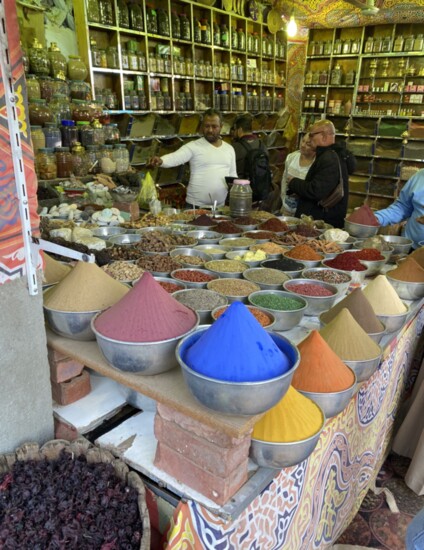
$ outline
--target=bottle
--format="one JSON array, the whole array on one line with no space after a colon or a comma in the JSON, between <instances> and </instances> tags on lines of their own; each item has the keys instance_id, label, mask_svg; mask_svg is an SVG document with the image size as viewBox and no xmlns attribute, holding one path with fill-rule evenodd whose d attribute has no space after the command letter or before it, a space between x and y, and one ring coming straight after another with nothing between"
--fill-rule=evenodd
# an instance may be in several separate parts
<instances>
[{"instance_id":1,"label":"bottle","mask_svg":"<svg viewBox=\"0 0 424 550\"><path fill-rule=\"evenodd\" d=\"M99 5L100 21L102 24L111 26L114 25L113 1L109 0L99 0Z\"/></svg>"},{"instance_id":2,"label":"bottle","mask_svg":"<svg viewBox=\"0 0 424 550\"><path fill-rule=\"evenodd\" d=\"M381 37L376 37L373 42L373 53L380 53L382 52L383 42L383 38Z\"/></svg>"},{"instance_id":3,"label":"bottle","mask_svg":"<svg viewBox=\"0 0 424 550\"><path fill-rule=\"evenodd\" d=\"M176 11L172 11L171 18L172 37L175 39L180 39L181 37L181 21Z\"/></svg>"},{"instance_id":4,"label":"bottle","mask_svg":"<svg viewBox=\"0 0 424 550\"><path fill-rule=\"evenodd\" d=\"M143 10L140 4L136 2L132 2L129 7L129 20L130 26L132 30L143 31L144 26L143 23Z\"/></svg>"},{"instance_id":5,"label":"bottle","mask_svg":"<svg viewBox=\"0 0 424 550\"><path fill-rule=\"evenodd\" d=\"M333 54L337 55L342 53L342 40L339 38L335 40L333 48Z\"/></svg>"},{"instance_id":6,"label":"bottle","mask_svg":"<svg viewBox=\"0 0 424 550\"><path fill-rule=\"evenodd\" d=\"M309 111L313 113L315 113L316 112L317 104L316 96L317 95L313 94L310 99L309 107Z\"/></svg>"},{"instance_id":7,"label":"bottle","mask_svg":"<svg viewBox=\"0 0 424 550\"><path fill-rule=\"evenodd\" d=\"M409 52L413 50L415 40L414 35L408 35L405 40L404 45L403 51Z\"/></svg>"},{"instance_id":8,"label":"bottle","mask_svg":"<svg viewBox=\"0 0 424 550\"><path fill-rule=\"evenodd\" d=\"M341 85L342 83L342 71L341 67L337 62L331 72L330 83L332 85Z\"/></svg>"},{"instance_id":9,"label":"bottle","mask_svg":"<svg viewBox=\"0 0 424 550\"><path fill-rule=\"evenodd\" d=\"M146 11L146 29L148 33L153 34L158 34L158 26L157 13L155 9L150 5L148 5Z\"/></svg>"},{"instance_id":10,"label":"bottle","mask_svg":"<svg viewBox=\"0 0 424 550\"><path fill-rule=\"evenodd\" d=\"M41 126L36 125L38 126L31 126L31 137L33 148L33 149L35 156L40 148L44 148L46 147L45 140L45 136Z\"/></svg>"},{"instance_id":11,"label":"bottle","mask_svg":"<svg viewBox=\"0 0 424 550\"><path fill-rule=\"evenodd\" d=\"M318 112L323 113L325 110L325 96L323 95L321 95L318 102Z\"/></svg>"},{"instance_id":12,"label":"bottle","mask_svg":"<svg viewBox=\"0 0 424 550\"><path fill-rule=\"evenodd\" d=\"M356 74L354 70L352 69L346 73L345 81L345 85L354 85L355 81L355 76Z\"/></svg>"},{"instance_id":13,"label":"bottle","mask_svg":"<svg viewBox=\"0 0 424 550\"><path fill-rule=\"evenodd\" d=\"M231 30L231 46L233 50L237 50L238 46L238 38L237 31L236 27L232 27Z\"/></svg>"},{"instance_id":14,"label":"bottle","mask_svg":"<svg viewBox=\"0 0 424 550\"><path fill-rule=\"evenodd\" d=\"M361 38L356 38L352 40L351 47L351 53L354 54L358 54L360 51Z\"/></svg>"},{"instance_id":15,"label":"bottle","mask_svg":"<svg viewBox=\"0 0 424 550\"><path fill-rule=\"evenodd\" d=\"M364 48L364 53L372 53L373 51L373 45L374 41L372 37L370 35L366 40Z\"/></svg>"},{"instance_id":16,"label":"bottle","mask_svg":"<svg viewBox=\"0 0 424 550\"><path fill-rule=\"evenodd\" d=\"M387 53L392 51L392 40L390 36L385 36L383 40L382 47L382 52Z\"/></svg>"},{"instance_id":17,"label":"bottle","mask_svg":"<svg viewBox=\"0 0 424 550\"><path fill-rule=\"evenodd\" d=\"M393 52L399 52L403 51L404 45L404 39L402 35L400 33L396 38L394 42L393 48Z\"/></svg>"},{"instance_id":18,"label":"bottle","mask_svg":"<svg viewBox=\"0 0 424 550\"><path fill-rule=\"evenodd\" d=\"M195 42L201 43L201 26L200 21L196 18L194 18L193 21L193 37Z\"/></svg>"},{"instance_id":19,"label":"bottle","mask_svg":"<svg viewBox=\"0 0 424 550\"><path fill-rule=\"evenodd\" d=\"M309 68L305 75L305 79L304 84L307 85L311 85L312 83L313 73L311 69Z\"/></svg>"},{"instance_id":20,"label":"bottle","mask_svg":"<svg viewBox=\"0 0 424 550\"><path fill-rule=\"evenodd\" d=\"M252 209L252 191L249 180L235 179L231 188L229 201L230 213L231 217L237 217L247 215L249 215Z\"/></svg>"},{"instance_id":21,"label":"bottle","mask_svg":"<svg viewBox=\"0 0 424 550\"><path fill-rule=\"evenodd\" d=\"M55 150L56 161L57 171L57 178L69 178L72 173L72 156L69 147L56 147Z\"/></svg>"},{"instance_id":22,"label":"bottle","mask_svg":"<svg viewBox=\"0 0 424 550\"><path fill-rule=\"evenodd\" d=\"M190 41L191 39L191 28L190 23L185 13L181 13L179 17L180 17L181 29L181 38L184 40Z\"/></svg>"},{"instance_id":23,"label":"bottle","mask_svg":"<svg viewBox=\"0 0 424 550\"><path fill-rule=\"evenodd\" d=\"M126 0L117 0L117 14L118 26L122 28L130 28L130 23L129 12L128 7L125 1Z\"/></svg>"},{"instance_id":24,"label":"bottle","mask_svg":"<svg viewBox=\"0 0 424 550\"><path fill-rule=\"evenodd\" d=\"M309 112L310 100L310 95L306 95L305 100L304 98L303 108L303 112L307 113Z\"/></svg>"},{"instance_id":25,"label":"bottle","mask_svg":"<svg viewBox=\"0 0 424 550\"><path fill-rule=\"evenodd\" d=\"M417 35L415 38L413 47L413 51L416 51L421 52L423 49L424 43L423 34L417 34Z\"/></svg>"},{"instance_id":26,"label":"bottle","mask_svg":"<svg viewBox=\"0 0 424 550\"><path fill-rule=\"evenodd\" d=\"M245 34L242 28L239 28L237 34L237 46L238 50L245 51L246 47L246 39Z\"/></svg>"},{"instance_id":27,"label":"bottle","mask_svg":"<svg viewBox=\"0 0 424 550\"><path fill-rule=\"evenodd\" d=\"M204 44L211 44L211 30L209 22L206 18L205 18L201 20L201 42Z\"/></svg>"},{"instance_id":28,"label":"bottle","mask_svg":"<svg viewBox=\"0 0 424 550\"><path fill-rule=\"evenodd\" d=\"M314 71L312 75L312 85L318 85L319 83L319 79L320 75L319 71Z\"/></svg>"},{"instance_id":29,"label":"bottle","mask_svg":"<svg viewBox=\"0 0 424 550\"><path fill-rule=\"evenodd\" d=\"M221 36L220 41L221 39L221 46L225 48L228 48L229 46L229 35L228 28L226 24L222 24L220 28L220 32Z\"/></svg>"},{"instance_id":30,"label":"bottle","mask_svg":"<svg viewBox=\"0 0 424 550\"><path fill-rule=\"evenodd\" d=\"M164 36L168 36L170 35L169 24L169 19L168 15L167 10L160 8L157 11L157 19L158 31L160 35Z\"/></svg>"}]
</instances>

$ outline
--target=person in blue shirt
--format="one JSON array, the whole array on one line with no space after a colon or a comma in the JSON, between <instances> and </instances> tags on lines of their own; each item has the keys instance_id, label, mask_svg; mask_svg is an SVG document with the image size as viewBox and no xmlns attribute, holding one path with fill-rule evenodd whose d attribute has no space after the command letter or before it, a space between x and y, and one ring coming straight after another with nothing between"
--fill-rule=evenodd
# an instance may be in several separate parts
<instances>
[{"instance_id":1,"label":"person in blue shirt","mask_svg":"<svg viewBox=\"0 0 424 550\"><path fill-rule=\"evenodd\" d=\"M407 220L406 225L402 234L413 241L413 248L419 248L419 242L424 241L424 168L412 176L403 187L398 197L392 205L385 209L374 212L381 226L385 226L398 223Z\"/></svg>"}]
</instances>

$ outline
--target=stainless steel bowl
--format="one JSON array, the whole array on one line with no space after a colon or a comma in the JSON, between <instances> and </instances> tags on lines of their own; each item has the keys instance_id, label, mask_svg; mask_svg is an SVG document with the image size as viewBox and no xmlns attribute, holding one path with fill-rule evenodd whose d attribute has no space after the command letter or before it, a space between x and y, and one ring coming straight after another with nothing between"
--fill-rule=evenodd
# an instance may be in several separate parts
<instances>
[{"instance_id":1,"label":"stainless steel bowl","mask_svg":"<svg viewBox=\"0 0 424 550\"><path fill-rule=\"evenodd\" d=\"M251 311L258 311L262 312L269 318L270 322L270 323L265 326L263 325L266 330L272 330L274 329L275 321L275 316L269 311L267 311L262 308L256 307L258 306L247 305L246 307ZM230 305L230 304L226 306L220 306L214 309L211 314L213 321L215 321L218 317L218 313L222 308L227 309Z\"/></svg>"},{"instance_id":2,"label":"stainless steel bowl","mask_svg":"<svg viewBox=\"0 0 424 550\"><path fill-rule=\"evenodd\" d=\"M327 419L331 418L343 411L357 390L357 385L356 376L353 370L351 368L355 378L353 384L348 388L342 391L325 393L319 392L313 392L298 390L301 394L315 402L321 409L324 413Z\"/></svg>"},{"instance_id":3,"label":"stainless steel bowl","mask_svg":"<svg viewBox=\"0 0 424 550\"><path fill-rule=\"evenodd\" d=\"M267 283L257 282L252 279L252 277L255 273L259 273L265 269L270 269L272 268L259 267L254 268L250 268L243 272L243 277L247 280L256 284L263 290L282 290L283 284L286 280L290 280L290 277L281 271L272 269L277 274L283 275L287 277L287 279L278 283L269 284Z\"/></svg>"},{"instance_id":4,"label":"stainless steel bowl","mask_svg":"<svg viewBox=\"0 0 424 550\"><path fill-rule=\"evenodd\" d=\"M193 333L181 339L177 346L175 353L178 361L181 366L184 378L191 392L197 400L207 408L226 414L249 416L263 413L279 402L287 391L295 371L299 364L300 356L298 349L287 339L280 335L273 332L269 333L277 346L288 357L291 367L286 373L274 378L258 382L229 382L207 377L196 372L187 365L184 360L188 349L194 344L207 329L199 329Z\"/></svg>"},{"instance_id":5,"label":"stainless steel bowl","mask_svg":"<svg viewBox=\"0 0 424 550\"><path fill-rule=\"evenodd\" d=\"M206 269L194 268L181 268L171 272L170 275L172 279L176 280L185 284L187 288L206 288L209 281L201 282L188 281L178 278L178 272L181 271L187 272L190 271L200 272L208 275L213 277L213 279L217 279L219 277Z\"/></svg>"},{"instance_id":6,"label":"stainless steel bowl","mask_svg":"<svg viewBox=\"0 0 424 550\"><path fill-rule=\"evenodd\" d=\"M366 260L360 260L360 262L364 264L367 268L365 275L367 277L373 276L379 274L384 266L387 262L386 258L383 260L370 261Z\"/></svg>"},{"instance_id":7,"label":"stainless steel bowl","mask_svg":"<svg viewBox=\"0 0 424 550\"><path fill-rule=\"evenodd\" d=\"M393 247L392 255L401 254L408 254L412 246L413 242L412 240L405 237L399 236L385 235L381 235L382 238Z\"/></svg>"},{"instance_id":8,"label":"stainless steel bowl","mask_svg":"<svg viewBox=\"0 0 424 550\"><path fill-rule=\"evenodd\" d=\"M196 230L195 226L193 226L185 222L181 221L179 222L173 222L168 225L170 226L165 226L168 228L174 233L186 232Z\"/></svg>"},{"instance_id":9,"label":"stainless steel bowl","mask_svg":"<svg viewBox=\"0 0 424 550\"><path fill-rule=\"evenodd\" d=\"M380 362L381 357L383 349L381 353L376 357L372 359L360 361L349 361L342 358L343 362L354 371L358 383L368 380L371 376L377 369Z\"/></svg>"},{"instance_id":10,"label":"stainless steel bowl","mask_svg":"<svg viewBox=\"0 0 424 550\"><path fill-rule=\"evenodd\" d=\"M211 273L215 275L220 278L242 278L243 272L249 267L248 264L242 261L238 261L243 265L241 266L242 270L240 271L221 271L220 269L216 269L211 267L211 262L207 262L204 267ZM222 262L228 262L228 259L224 259L222 260L213 260L214 266L218 263ZM224 267L225 263L220 264Z\"/></svg>"},{"instance_id":11,"label":"stainless steel bowl","mask_svg":"<svg viewBox=\"0 0 424 550\"><path fill-rule=\"evenodd\" d=\"M286 291L276 290L262 290L251 293L248 297L248 302L255 306L260 307L266 311L270 311L275 316L276 320L275 324L273 328L277 331L283 331L292 329L299 324L303 317L307 308L308 304L307 300L300 296L294 296L294 294ZM268 308L256 303L254 301L257 296L269 295L270 294L292 299L295 298L304 304L303 306L296 310L289 311L285 311Z\"/></svg>"},{"instance_id":12,"label":"stainless steel bowl","mask_svg":"<svg viewBox=\"0 0 424 550\"><path fill-rule=\"evenodd\" d=\"M220 245L214 244L204 244L202 245L198 245L194 247L194 250L199 250L203 252L204 252L212 258L210 259L222 259L225 257L226 253L230 251L230 247L225 247ZM212 252L215 250L220 250L220 252Z\"/></svg>"},{"instance_id":13,"label":"stainless steel bowl","mask_svg":"<svg viewBox=\"0 0 424 550\"><path fill-rule=\"evenodd\" d=\"M242 234L241 229L239 233L222 233L222 240L224 240L228 238L237 238L241 237ZM229 247L230 249L230 245L223 245ZM219 227L219 225L217 228L218 231Z\"/></svg>"},{"instance_id":14,"label":"stainless steel bowl","mask_svg":"<svg viewBox=\"0 0 424 550\"><path fill-rule=\"evenodd\" d=\"M228 288L222 289L222 279L217 279L206 284L209 290L213 290L226 297L230 304L236 301L240 301L247 304L248 297L252 292L252 288L247 288L245 293L243 294L240 293L240 287L245 286L251 287L253 285L256 290L254 291L261 289L258 285L250 281L243 281L239 279L235 278L226 278L224 283L228 283L230 281L235 281L237 284L238 294L232 294L233 291L229 289L227 284L224 285ZM244 282L247 285L243 285Z\"/></svg>"},{"instance_id":15,"label":"stainless steel bowl","mask_svg":"<svg viewBox=\"0 0 424 550\"><path fill-rule=\"evenodd\" d=\"M354 237L349 237L343 242L336 242L337 245L345 251L348 250L353 247L355 242L356 242Z\"/></svg>"},{"instance_id":16,"label":"stainless steel bowl","mask_svg":"<svg viewBox=\"0 0 424 550\"><path fill-rule=\"evenodd\" d=\"M247 253L245 252L247 251L229 251L225 256L226 259L234 260L236 257L240 257ZM259 266L262 261L264 261L263 259L261 260L257 260L251 261L242 259L241 261L248 265L250 268Z\"/></svg>"},{"instance_id":17,"label":"stainless steel bowl","mask_svg":"<svg viewBox=\"0 0 424 550\"><path fill-rule=\"evenodd\" d=\"M308 316L316 316L332 307L339 295L339 292L336 286L331 284L313 279L305 279L300 278L298 279L292 279L283 283L283 288L295 296L300 296L306 300L308 304L304 314ZM304 285L306 284L312 284L317 285L327 290L332 292L332 296L309 296L289 290L291 285Z\"/></svg>"},{"instance_id":18,"label":"stainless steel bowl","mask_svg":"<svg viewBox=\"0 0 424 550\"><path fill-rule=\"evenodd\" d=\"M403 313L395 315L388 315L376 314L377 317L385 326L386 333L398 332L403 327L410 312L410 308L405 304L407 310Z\"/></svg>"},{"instance_id":19,"label":"stainless steel bowl","mask_svg":"<svg viewBox=\"0 0 424 550\"><path fill-rule=\"evenodd\" d=\"M95 315L99 313L99 310L82 312L72 312L55 310L43 305L45 317L51 329L56 333L60 335L74 340L85 341L95 340L95 336L91 328L91 322Z\"/></svg>"},{"instance_id":20,"label":"stainless steel bowl","mask_svg":"<svg viewBox=\"0 0 424 550\"><path fill-rule=\"evenodd\" d=\"M289 270L285 269L285 270L274 267L275 263L274 262L279 260L266 260L260 263L261 267L264 267L274 269L278 269L286 274L291 278L295 278L299 277L301 273L306 267L305 263L303 261L295 260L292 258L288 258L291 260L295 261L299 264L299 268L294 270Z\"/></svg>"},{"instance_id":21,"label":"stainless steel bowl","mask_svg":"<svg viewBox=\"0 0 424 550\"><path fill-rule=\"evenodd\" d=\"M212 260L211 256L204 252L193 248L177 248L173 250L169 254L172 258L180 255L201 258L203 261L203 263L199 265L187 262L183 262L180 264L184 267L202 267L204 263Z\"/></svg>"},{"instance_id":22,"label":"stainless steel bowl","mask_svg":"<svg viewBox=\"0 0 424 550\"><path fill-rule=\"evenodd\" d=\"M92 230L92 233L94 237L101 238L108 241L111 236L126 234L129 234L127 229L121 227L115 226L113 226L109 227L105 226L103 227L99 227Z\"/></svg>"},{"instance_id":23,"label":"stainless steel bowl","mask_svg":"<svg viewBox=\"0 0 424 550\"><path fill-rule=\"evenodd\" d=\"M267 256L266 260L278 259L282 257L282 251L281 253L277 253L271 254L267 252L266 251ZM255 252L255 245L254 245L250 247L249 246L249 250Z\"/></svg>"},{"instance_id":24,"label":"stainless steel bowl","mask_svg":"<svg viewBox=\"0 0 424 550\"><path fill-rule=\"evenodd\" d=\"M381 324L383 325L383 329L381 331L374 333L367 333L370 338L377 343L379 343L384 335L387 333L386 327L384 323L380 320ZM325 326L329 323L325 321L324 322L323 316L325 312L322 312L319 317L319 321L321 326Z\"/></svg>"},{"instance_id":25,"label":"stainless steel bowl","mask_svg":"<svg viewBox=\"0 0 424 550\"><path fill-rule=\"evenodd\" d=\"M122 371L140 375L156 375L170 370L178 365L175 355L175 349L180 339L193 332L197 327L199 323L199 316L195 311L196 320L192 328L188 331L174 338L156 342L147 342L143 343L119 341L105 336L98 332L95 327L95 321L97 316L92 319L91 323L91 327L101 351L109 364L115 368Z\"/></svg>"},{"instance_id":26,"label":"stainless steel bowl","mask_svg":"<svg viewBox=\"0 0 424 550\"><path fill-rule=\"evenodd\" d=\"M212 244L217 243L223 238L222 234L215 231L199 230L187 231L187 235L196 239L199 244Z\"/></svg>"},{"instance_id":27,"label":"stainless steel bowl","mask_svg":"<svg viewBox=\"0 0 424 550\"><path fill-rule=\"evenodd\" d=\"M199 320L200 324L211 324L213 321L212 315L212 311L218 307L222 307L228 305L228 299L223 295L211 290L207 289L187 289L183 290L180 290L173 293L173 297L178 301L186 305L184 298L198 292L205 293L216 299L220 299L220 306L212 308L206 309L196 309L196 311L199 316Z\"/></svg>"},{"instance_id":28,"label":"stainless steel bowl","mask_svg":"<svg viewBox=\"0 0 424 550\"><path fill-rule=\"evenodd\" d=\"M113 235L108 238L108 242L114 244L112 245L127 246L133 246L140 242L141 240L141 235L135 234L123 234L119 235Z\"/></svg>"},{"instance_id":29,"label":"stainless steel bowl","mask_svg":"<svg viewBox=\"0 0 424 550\"><path fill-rule=\"evenodd\" d=\"M253 231L257 229L258 224L249 224L241 225L243 224L238 224L234 222L237 227L239 227L242 233L249 231Z\"/></svg>"},{"instance_id":30,"label":"stainless steel bowl","mask_svg":"<svg viewBox=\"0 0 424 550\"><path fill-rule=\"evenodd\" d=\"M387 279L396 291L399 296L402 300L416 300L421 299L424 295L424 282L411 282L401 281L390 277L390 272L387 272L386 275Z\"/></svg>"},{"instance_id":31,"label":"stainless steel bowl","mask_svg":"<svg viewBox=\"0 0 424 550\"><path fill-rule=\"evenodd\" d=\"M245 245L238 245L236 244L238 239L242 238L244 237L227 237L219 241L219 244L223 246L227 246L229 247L233 250L248 250L251 245L257 244L255 240L246 238L246 243Z\"/></svg>"},{"instance_id":32,"label":"stainless steel bowl","mask_svg":"<svg viewBox=\"0 0 424 550\"><path fill-rule=\"evenodd\" d=\"M324 259L324 254L321 254L321 259L317 260L299 260L290 256L287 256L287 253L283 253L283 257L304 264L305 268L309 268L318 267Z\"/></svg>"},{"instance_id":33,"label":"stainless steel bowl","mask_svg":"<svg viewBox=\"0 0 424 550\"><path fill-rule=\"evenodd\" d=\"M212 224L207 226L203 225L198 225L193 222L195 221L192 221L191 224L192 225L195 227L195 230L206 231L214 231L216 227L216 224Z\"/></svg>"},{"instance_id":34,"label":"stainless steel bowl","mask_svg":"<svg viewBox=\"0 0 424 550\"><path fill-rule=\"evenodd\" d=\"M333 268L325 267L316 267L314 268L310 268L306 269L301 272L301 276L306 279L311 278L309 279L318 280L311 277L311 274L330 270L335 272L339 272L349 278L346 282L340 283L329 283L337 288L339 292L339 296L344 295L350 284L353 278L346 272L338 270Z\"/></svg>"},{"instance_id":35,"label":"stainless steel bowl","mask_svg":"<svg viewBox=\"0 0 424 550\"><path fill-rule=\"evenodd\" d=\"M172 232L172 231L171 227L167 226L150 226L148 227L143 227L136 230L136 233L142 235L146 233L153 232L159 232L168 233Z\"/></svg>"},{"instance_id":36,"label":"stainless steel bowl","mask_svg":"<svg viewBox=\"0 0 424 550\"><path fill-rule=\"evenodd\" d=\"M374 226L359 224L350 221L346 219L344 221L344 229L349 232L350 235L354 237L367 238L376 235L379 229L379 226Z\"/></svg>"},{"instance_id":37,"label":"stainless steel bowl","mask_svg":"<svg viewBox=\"0 0 424 550\"><path fill-rule=\"evenodd\" d=\"M159 282L166 283L168 283L179 286L179 290L182 290L186 289L186 285L181 281L176 280L169 277L158 276L154 276L154 279Z\"/></svg>"},{"instance_id":38,"label":"stainless steel bowl","mask_svg":"<svg viewBox=\"0 0 424 550\"><path fill-rule=\"evenodd\" d=\"M367 270L361 271L352 271L337 269L337 270L350 276L352 280L352 282L356 282L361 284L364 282L366 275ZM326 261L322 261L322 266L328 269L336 269L326 264ZM364 267L366 267L364 263Z\"/></svg>"},{"instance_id":39,"label":"stainless steel bowl","mask_svg":"<svg viewBox=\"0 0 424 550\"><path fill-rule=\"evenodd\" d=\"M269 242L271 239L275 234L276 233L266 230L250 230L242 233L242 237L252 238L255 239L255 240L257 244L261 244L267 242ZM269 237L265 238L257 236L264 232L269 233ZM246 233L250 233L247 236Z\"/></svg>"}]
</instances>

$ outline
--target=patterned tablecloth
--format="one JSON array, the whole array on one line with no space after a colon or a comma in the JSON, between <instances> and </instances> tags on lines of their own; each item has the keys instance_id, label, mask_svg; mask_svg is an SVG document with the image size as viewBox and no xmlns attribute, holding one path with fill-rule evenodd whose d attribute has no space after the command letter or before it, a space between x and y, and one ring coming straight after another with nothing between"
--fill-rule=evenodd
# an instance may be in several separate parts
<instances>
[{"instance_id":1,"label":"patterned tablecloth","mask_svg":"<svg viewBox=\"0 0 424 550\"><path fill-rule=\"evenodd\" d=\"M370 379L364 383L344 411L327 422L315 450L309 458L296 466L278 471L274 479L234 521L226 522L195 502L180 502L175 511L166 535L167 548L202 549L253 549L268 550L280 548L287 550L326 549L334 543L353 518L387 455L392 435L394 419L405 389L416 376L422 355L422 343L419 338L424 322L424 307L418 312L386 350L378 369Z\"/></svg>"}]
</instances>

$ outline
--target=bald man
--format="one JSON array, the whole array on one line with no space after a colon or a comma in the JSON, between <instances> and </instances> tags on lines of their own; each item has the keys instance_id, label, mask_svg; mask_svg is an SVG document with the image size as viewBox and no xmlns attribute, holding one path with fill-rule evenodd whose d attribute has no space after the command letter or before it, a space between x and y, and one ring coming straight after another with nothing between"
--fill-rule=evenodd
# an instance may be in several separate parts
<instances>
[{"instance_id":1,"label":"bald man","mask_svg":"<svg viewBox=\"0 0 424 550\"><path fill-rule=\"evenodd\" d=\"M315 219L321 219L337 228L343 228L347 210L349 187L349 175L356 169L356 160L351 152L347 151L345 141L335 143L335 127L330 120L323 119L316 122L310 127L308 132L310 147L316 151L316 156L304 180L294 177L288 180L288 192L298 195L298 205L295 216L299 218L301 214L311 216ZM344 186L344 196L339 203L329 209L325 209L317 203L321 200L327 198L339 183L340 177L339 165L341 169Z\"/></svg>"}]
</instances>

